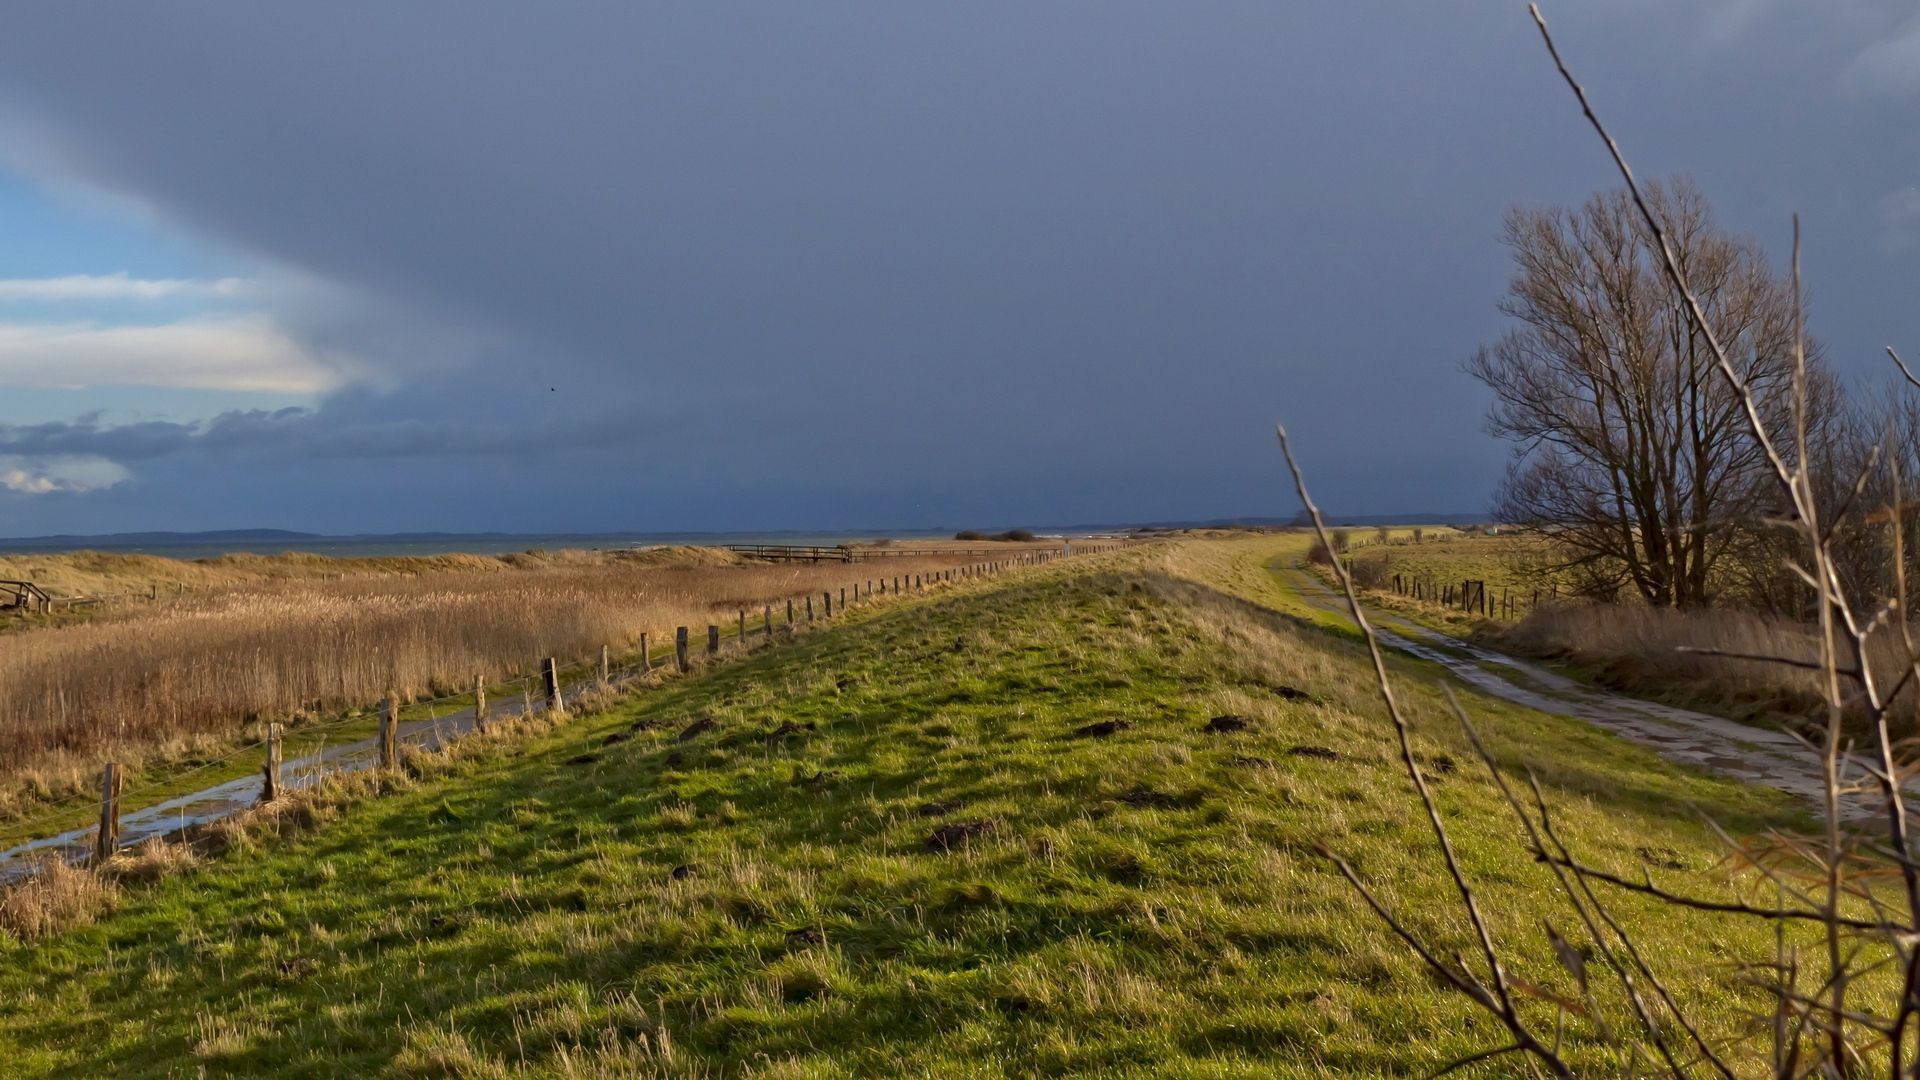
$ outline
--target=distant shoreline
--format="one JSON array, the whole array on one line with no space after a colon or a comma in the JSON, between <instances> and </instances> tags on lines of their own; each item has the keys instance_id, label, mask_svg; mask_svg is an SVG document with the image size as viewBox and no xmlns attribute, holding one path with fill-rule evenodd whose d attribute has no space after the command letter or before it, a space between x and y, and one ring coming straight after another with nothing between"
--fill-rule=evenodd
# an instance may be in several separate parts
<instances>
[{"instance_id":1,"label":"distant shoreline","mask_svg":"<svg viewBox=\"0 0 1920 1080\"><path fill-rule=\"evenodd\" d=\"M0 556L92 551L196 559L231 554L273 555L292 552L341 557L413 556L461 553L493 556L536 549L599 549L662 545L788 544L830 545L886 538L905 540L953 539L956 528L884 529L554 533L465 533L419 532L384 534L330 535L271 529L97 534L64 534L0 539ZM1289 523L1280 517L1167 522L1025 526L1041 538L1108 535L1134 529L1273 527ZM1331 519L1334 523L1356 527L1411 524L1456 524L1484 520L1484 515L1438 514L1361 516Z\"/></svg>"},{"instance_id":2,"label":"distant shoreline","mask_svg":"<svg viewBox=\"0 0 1920 1080\"><path fill-rule=\"evenodd\" d=\"M950 532L778 533L659 534L637 533L565 534L413 534L341 537L298 534L252 537L243 536L199 537L187 533L175 538L88 536L34 538L29 540L0 540L0 556L58 554L79 551L148 555L178 559L198 559L240 554L265 556L296 553L336 557L386 557L452 554L501 555L532 550L585 549L591 550L668 545L713 545L762 543L828 545L871 540L880 536L919 540L952 537Z\"/></svg>"}]
</instances>

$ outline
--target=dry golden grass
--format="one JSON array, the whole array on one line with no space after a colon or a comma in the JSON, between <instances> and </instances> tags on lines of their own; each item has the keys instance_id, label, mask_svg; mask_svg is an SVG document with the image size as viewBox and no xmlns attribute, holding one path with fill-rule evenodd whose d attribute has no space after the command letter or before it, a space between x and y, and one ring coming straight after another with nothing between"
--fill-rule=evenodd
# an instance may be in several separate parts
<instances>
[{"instance_id":1,"label":"dry golden grass","mask_svg":"<svg viewBox=\"0 0 1920 1080\"><path fill-rule=\"evenodd\" d=\"M450 556L406 563L408 571L360 572L361 559L327 577L322 559L307 576L253 578L244 584L190 593L165 604L121 609L87 622L11 634L0 656L0 781L29 779L43 795L73 790L91 777L106 757L132 762L185 751L195 742L231 740L256 720L317 717L371 704L391 690L411 697L466 690L478 675L494 680L531 670L541 657L581 658L606 644L626 651L647 631L668 650L674 626L732 625L742 608L756 621L763 605L861 583L953 566L956 558L912 557L851 564L650 565L652 556L580 553L506 558ZM307 560L297 557L269 560L278 566Z\"/></svg>"},{"instance_id":2,"label":"dry golden grass","mask_svg":"<svg viewBox=\"0 0 1920 1080\"><path fill-rule=\"evenodd\" d=\"M1752 719L1818 718L1822 708L1816 672L1790 666L1680 651L1687 648L1815 662L1819 657L1817 635L1809 626L1788 620L1729 609L1677 611L1631 603L1546 605L1500 635L1500 643L1531 655L1567 660L1591 673L1599 682L1616 688ZM1876 670L1901 671L1906 664L1895 634L1876 635Z\"/></svg>"},{"instance_id":3,"label":"dry golden grass","mask_svg":"<svg viewBox=\"0 0 1920 1080\"><path fill-rule=\"evenodd\" d=\"M23 882L0 891L0 932L24 941L31 941L89 923L118 904L119 891L115 883L106 877L53 858L38 874Z\"/></svg>"},{"instance_id":4,"label":"dry golden grass","mask_svg":"<svg viewBox=\"0 0 1920 1080\"><path fill-rule=\"evenodd\" d=\"M685 565L738 565L742 559L725 549L682 545L629 550L539 550L498 555L452 553L424 556L339 558L300 552L266 555L239 553L204 559L184 560L134 553L88 551L0 556L0 579L30 580L58 596L118 595L237 587L275 581L410 576L458 571L481 573L547 569L559 567Z\"/></svg>"}]
</instances>

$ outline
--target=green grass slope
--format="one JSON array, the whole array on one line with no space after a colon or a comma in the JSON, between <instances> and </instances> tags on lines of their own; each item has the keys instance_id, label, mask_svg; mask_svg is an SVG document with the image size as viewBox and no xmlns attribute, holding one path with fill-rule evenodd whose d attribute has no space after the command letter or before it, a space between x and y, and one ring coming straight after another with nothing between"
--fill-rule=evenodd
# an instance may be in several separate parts
<instances>
[{"instance_id":1,"label":"green grass slope","mask_svg":"<svg viewBox=\"0 0 1920 1080\"><path fill-rule=\"evenodd\" d=\"M1460 948L1468 941L1354 645L1293 623L1257 604L1273 542L1215 542L1092 560L874 615L657 690L528 740L474 744L385 796L314 814L312 824L127 893L117 913L46 942L0 944L0 1071L9 1075L876 1076L1116 1075L1222 1077L1416 1074L1501 1041L1497 1030L1417 968L1313 850L1322 841L1344 853L1416 927ZM1717 847L1679 806L1709 802L1738 830L1793 818L1781 798L1682 771L1600 731L1477 700L1473 709L1508 764L1537 767L1585 856L1624 869L1653 856L1672 885L1713 891ZM1408 688L1425 759L1466 861L1531 981L1566 992L1568 979L1547 958L1542 919L1563 920L1544 873L1514 847L1514 827L1430 688ZM1624 898L1617 907L1714 1031L1732 1030L1761 999L1732 989L1726 961L1770 946L1715 916L1674 917ZM1247 731L1215 734L1205 722L1224 713L1247 718Z\"/></svg>"}]
</instances>

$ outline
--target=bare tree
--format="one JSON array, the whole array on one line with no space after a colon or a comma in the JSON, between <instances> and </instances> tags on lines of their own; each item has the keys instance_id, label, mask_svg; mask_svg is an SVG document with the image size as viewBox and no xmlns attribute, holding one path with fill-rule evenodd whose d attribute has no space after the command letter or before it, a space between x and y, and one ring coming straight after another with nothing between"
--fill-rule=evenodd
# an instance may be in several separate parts
<instances>
[{"instance_id":1,"label":"bare tree","mask_svg":"<svg viewBox=\"0 0 1920 1080\"><path fill-rule=\"evenodd\" d=\"M1517 269L1501 309L1520 324L1470 359L1465 368L1495 392L1487 428L1516 444L1515 458L1496 500L1495 513L1504 522L1531 527L1559 542L1566 568L1576 570L1596 596L1628 585L1654 606L1693 607L1711 599L1715 564L1780 500L1765 486L1773 479L1764 454L1748 429L1739 397L1719 376L1698 321L1663 270L1657 239L1625 188L1596 194L1577 210L1514 208L1503 232ZM1683 179L1643 189L1677 260L1766 423L1780 426L1791 419L1794 366L1793 296L1756 245L1719 231L1698 188ZM1831 414L1839 391L1820 366L1816 350L1809 363L1809 399L1816 428Z\"/></svg>"}]
</instances>

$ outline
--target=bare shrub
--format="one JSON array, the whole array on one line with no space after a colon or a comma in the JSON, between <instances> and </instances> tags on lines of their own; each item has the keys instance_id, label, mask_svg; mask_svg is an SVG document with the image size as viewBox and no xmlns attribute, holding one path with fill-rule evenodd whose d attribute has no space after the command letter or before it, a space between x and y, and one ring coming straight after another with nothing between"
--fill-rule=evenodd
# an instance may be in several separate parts
<instances>
[{"instance_id":1,"label":"bare shrub","mask_svg":"<svg viewBox=\"0 0 1920 1080\"><path fill-rule=\"evenodd\" d=\"M960 531L955 534L955 539L962 541L992 541L1029 543L1035 541L1035 535L1028 529L1016 528L992 533L969 529Z\"/></svg>"},{"instance_id":2,"label":"bare shrub","mask_svg":"<svg viewBox=\"0 0 1920 1080\"><path fill-rule=\"evenodd\" d=\"M1391 577L1390 569L1391 559L1385 552L1371 552L1354 557L1349 564L1355 583L1364 589L1380 589L1386 587Z\"/></svg>"},{"instance_id":3,"label":"bare shrub","mask_svg":"<svg viewBox=\"0 0 1920 1080\"><path fill-rule=\"evenodd\" d=\"M1307 558L1312 563L1329 566L1334 564L1334 554L1343 554L1350 549L1350 535L1346 530L1336 529L1329 536L1323 535L1315 537L1308 549Z\"/></svg>"}]
</instances>

